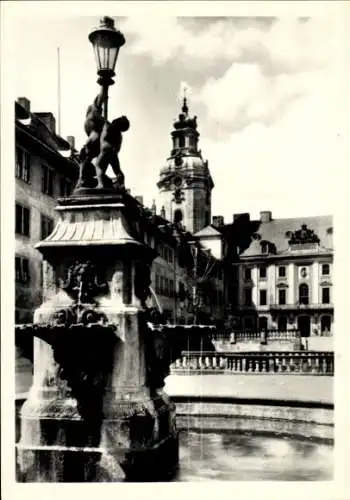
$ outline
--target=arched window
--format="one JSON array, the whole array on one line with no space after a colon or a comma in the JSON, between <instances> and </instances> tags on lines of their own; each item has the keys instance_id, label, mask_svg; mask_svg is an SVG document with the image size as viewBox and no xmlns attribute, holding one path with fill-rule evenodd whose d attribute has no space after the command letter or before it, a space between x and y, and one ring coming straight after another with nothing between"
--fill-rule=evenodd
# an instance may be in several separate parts
<instances>
[{"instance_id":1,"label":"arched window","mask_svg":"<svg viewBox=\"0 0 350 500\"><path fill-rule=\"evenodd\" d=\"M309 304L309 288L307 284L301 284L299 287L299 304L303 304L305 305Z\"/></svg>"},{"instance_id":2,"label":"arched window","mask_svg":"<svg viewBox=\"0 0 350 500\"><path fill-rule=\"evenodd\" d=\"M174 223L178 223L182 222L183 218L183 214L181 210L180 209L176 209L174 213Z\"/></svg>"},{"instance_id":3,"label":"arched window","mask_svg":"<svg viewBox=\"0 0 350 500\"><path fill-rule=\"evenodd\" d=\"M185 147L185 137L184 135L180 135L179 138L179 145L180 149L181 147Z\"/></svg>"}]
</instances>

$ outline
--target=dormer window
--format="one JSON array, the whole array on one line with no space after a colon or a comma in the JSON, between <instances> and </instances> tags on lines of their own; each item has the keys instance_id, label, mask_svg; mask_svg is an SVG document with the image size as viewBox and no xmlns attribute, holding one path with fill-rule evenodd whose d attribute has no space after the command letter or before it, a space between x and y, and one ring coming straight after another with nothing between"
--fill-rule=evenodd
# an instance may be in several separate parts
<instances>
[{"instance_id":1,"label":"dormer window","mask_svg":"<svg viewBox=\"0 0 350 500\"><path fill-rule=\"evenodd\" d=\"M261 244L261 253L264 254L268 254L269 252L269 243L266 241L262 241Z\"/></svg>"}]
</instances>

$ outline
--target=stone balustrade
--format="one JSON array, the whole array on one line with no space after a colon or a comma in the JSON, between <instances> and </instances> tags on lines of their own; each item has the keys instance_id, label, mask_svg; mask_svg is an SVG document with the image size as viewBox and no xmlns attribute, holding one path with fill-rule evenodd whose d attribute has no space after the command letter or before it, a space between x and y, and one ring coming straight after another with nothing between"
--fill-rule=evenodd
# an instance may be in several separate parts
<instances>
[{"instance_id":1,"label":"stone balustrade","mask_svg":"<svg viewBox=\"0 0 350 500\"><path fill-rule=\"evenodd\" d=\"M295 329L285 330L270 330L256 331L247 331L225 332L215 332L212 336L212 340L217 341L230 341L231 343L244 342L249 342L254 341L261 342L276 341L287 342L300 339L300 334L299 330Z\"/></svg>"},{"instance_id":2,"label":"stone balustrade","mask_svg":"<svg viewBox=\"0 0 350 500\"><path fill-rule=\"evenodd\" d=\"M171 370L173 374L186 373L225 373L282 374L334 375L334 352L307 351L273 352L266 351L264 352L183 352L181 357L172 365Z\"/></svg>"}]
</instances>

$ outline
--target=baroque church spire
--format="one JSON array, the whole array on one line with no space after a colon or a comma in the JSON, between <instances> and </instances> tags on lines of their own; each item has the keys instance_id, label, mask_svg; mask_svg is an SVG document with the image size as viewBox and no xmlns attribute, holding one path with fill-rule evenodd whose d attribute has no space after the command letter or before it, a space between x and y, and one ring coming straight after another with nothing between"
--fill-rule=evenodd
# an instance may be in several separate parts
<instances>
[{"instance_id":1,"label":"baroque church spire","mask_svg":"<svg viewBox=\"0 0 350 500\"><path fill-rule=\"evenodd\" d=\"M194 233L211 223L211 191L214 185L210 173L207 161L202 158L201 152L198 148L199 134L198 130L197 117L191 115L186 94L184 94L179 114L173 125L173 129L171 132L172 148L164 166L161 170L158 185L165 212L165 218L173 222L181 222L187 231Z\"/></svg>"}]
</instances>

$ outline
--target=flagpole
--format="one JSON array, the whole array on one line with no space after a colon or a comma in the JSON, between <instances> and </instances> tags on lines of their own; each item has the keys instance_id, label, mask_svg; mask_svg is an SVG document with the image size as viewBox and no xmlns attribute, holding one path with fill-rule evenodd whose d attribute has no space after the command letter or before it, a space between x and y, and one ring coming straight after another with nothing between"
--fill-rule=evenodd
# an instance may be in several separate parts
<instances>
[{"instance_id":1,"label":"flagpole","mask_svg":"<svg viewBox=\"0 0 350 500\"><path fill-rule=\"evenodd\" d=\"M60 49L61 48L57 47L57 109L58 113L57 117L58 121L57 120L58 130L58 135L62 134L61 133L61 88L60 61Z\"/></svg>"}]
</instances>

